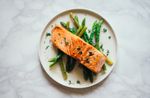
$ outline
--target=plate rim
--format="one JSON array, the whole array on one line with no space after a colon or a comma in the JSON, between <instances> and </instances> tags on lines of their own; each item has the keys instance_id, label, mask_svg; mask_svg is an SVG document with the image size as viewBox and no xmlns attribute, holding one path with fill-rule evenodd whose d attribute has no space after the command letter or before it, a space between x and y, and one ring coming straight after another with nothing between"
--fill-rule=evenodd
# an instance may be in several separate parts
<instances>
[{"instance_id":1,"label":"plate rim","mask_svg":"<svg viewBox=\"0 0 150 98\"><path fill-rule=\"evenodd\" d=\"M71 8L73 9L62 10L57 13L50 18L50 19L42 31L42 34L40 36L40 40L38 50L38 55L40 63L40 64L44 70L45 72L49 77L50 78L54 81L62 86L69 88L79 89L88 88L96 85L99 84L108 78L109 75L113 72L114 68L117 64L118 60L117 61L118 57L118 43L116 34L110 23L105 19L107 18L105 18L101 15L98 13L100 12L96 13L97 12L90 9L82 8ZM44 33L49 26L51 22L62 14L65 13L70 12L73 11L84 11L92 13L103 18L104 20L109 26L113 33L115 39L116 47L115 52L116 50L116 59L115 64L111 67L114 67L109 71L111 72L108 72L106 76L101 78L99 81L95 82L90 85L86 86L80 86L82 87L78 86L69 86L59 82L52 78L48 73L43 64L41 58L42 60L41 55L41 47L42 37L43 37L45 33Z\"/></svg>"}]
</instances>

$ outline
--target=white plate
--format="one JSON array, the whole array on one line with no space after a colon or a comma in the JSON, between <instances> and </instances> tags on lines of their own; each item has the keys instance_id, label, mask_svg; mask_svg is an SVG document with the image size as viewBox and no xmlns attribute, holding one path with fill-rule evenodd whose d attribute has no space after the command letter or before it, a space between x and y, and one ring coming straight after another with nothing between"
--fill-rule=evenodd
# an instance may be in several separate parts
<instances>
[{"instance_id":1,"label":"white plate","mask_svg":"<svg viewBox=\"0 0 150 98\"><path fill-rule=\"evenodd\" d=\"M50 41L50 36L48 37L45 35L50 32L51 32L52 28L57 24L60 24L60 21L67 22L67 21L71 21L69 15L70 12L72 12L78 16L79 18L80 23L85 16L86 18L86 27L87 25L88 29L91 29L92 25L93 22L102 18L99 14L95 13L95 12L84 9L72 9L63 12L54 17L47 25L44 30L41 36L39 53L41 64L44 69L49 76L50 77L58 83L63 85L64 86L72 88L84 88L89 87L101 82L103 80L110 74L116 63L117 55L117 43L115 34L109 23L103 18L105 20L103 25L102 26L101 31L100 42L103 44L104 50L105 55L108 49L110 51L109 56L112 60L115 63L111 66L108 66L107 64L107 70L104 75L104 73L100 73L94 78L94 82L93 83L84 80L82 70L80 67L76 66L72 72L68 74L68 79L64 81L61 73L59 64L57 64L52 68L50 70L49 65L50 63L47 61L51 58L55 57L55 56L57 53L56 49L52 44ZM103 32L103 28L107 29L107 32L105 33ZM78 79L80 82L80 84L77 83ZM107 38L111 35L111 39ZM72 23L71 25L73 25ZM71 80L71 84L70 82Z\"/></svg>"}]
</instances>

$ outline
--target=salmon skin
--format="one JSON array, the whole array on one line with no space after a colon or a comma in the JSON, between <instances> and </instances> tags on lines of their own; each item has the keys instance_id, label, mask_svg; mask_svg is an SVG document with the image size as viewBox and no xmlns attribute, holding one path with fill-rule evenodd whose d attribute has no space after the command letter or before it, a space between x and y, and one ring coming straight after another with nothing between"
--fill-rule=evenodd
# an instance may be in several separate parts
<instances>
[{"instance_id":1,"label":"salmon skin","mask_svg":"<svg viewBox=\"0 0 150 98\"><path fill-rule=\"evenodd\" d=\"M102 67L105 62L106 58L106 56L99 51L94 47L91 45L87 43L79 37L73 34L61 26L58 25L56 26L52 29L51 40L51 41L53 44L55 46L66 54L78 60L79 62L92 71L96 73L99 73L101 71Z\"/></svg>"}]
</instances>

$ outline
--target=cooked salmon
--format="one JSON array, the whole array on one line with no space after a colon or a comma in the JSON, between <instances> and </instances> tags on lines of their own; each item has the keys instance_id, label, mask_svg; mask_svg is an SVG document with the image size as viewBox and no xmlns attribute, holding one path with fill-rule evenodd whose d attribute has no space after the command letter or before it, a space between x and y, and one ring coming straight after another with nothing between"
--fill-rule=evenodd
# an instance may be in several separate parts
<instances>
[{"instance_id":1,"label":"cooked salmon","mask_svg":"<svg viewBox=\"0 0 150 98\"><path fill-rule=\"evenodd\" d=\"M57 26L53 28L51 36L51 40L54 46L55 46L66 54L78 60L79 62L92 71L96 73L99 73L101 71L102 67L105 62L106 58L106 56L104 55L94 47L91 45L87 43L79 37L73 34L61 26Z\"/></svg>"}]
</instances>

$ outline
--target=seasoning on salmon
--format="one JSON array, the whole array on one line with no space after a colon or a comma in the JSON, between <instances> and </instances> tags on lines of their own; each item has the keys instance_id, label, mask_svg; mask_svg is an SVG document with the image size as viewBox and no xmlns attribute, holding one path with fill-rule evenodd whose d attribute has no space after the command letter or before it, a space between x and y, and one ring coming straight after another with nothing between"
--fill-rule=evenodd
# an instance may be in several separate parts
<instances>
[{"instance_id":1,"label":"seasoning on salmon","mask_svg":"<svg viewBox=\"0 0 150 98\"><path fill-rule=\"evenodd\" d=\"M100 72L104 63L105 63L106 57L107 56L105 56L99 51L97 49L91 45L87 43L79 37L73 34L64 28L60 26L56 26L52 31L51 38L51 40L54 45L55 46L62 51L68 55L78 60L79 62L92 71L96 73Z\"/></svg>"}]
</instances>

